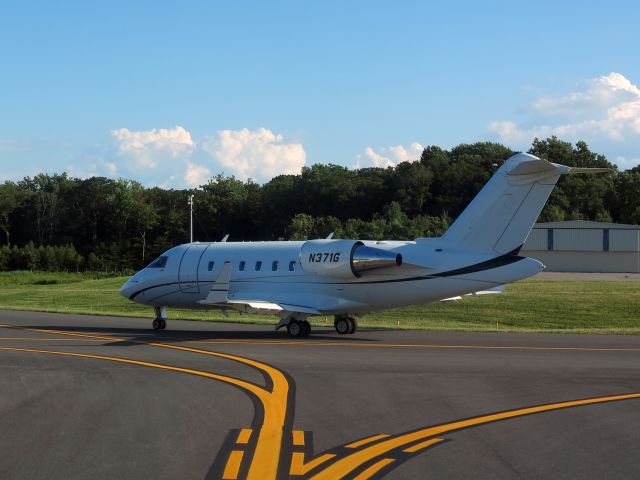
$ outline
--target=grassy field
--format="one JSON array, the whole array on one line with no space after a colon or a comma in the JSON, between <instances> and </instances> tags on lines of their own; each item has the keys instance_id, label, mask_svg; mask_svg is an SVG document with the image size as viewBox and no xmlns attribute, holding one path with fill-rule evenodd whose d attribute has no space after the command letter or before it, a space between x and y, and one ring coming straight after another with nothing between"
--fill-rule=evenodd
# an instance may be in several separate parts
<instances>
[{"instance_id":1,"label":"grassy field","mask_svg":"<svg viewBox=\"0 0 640 480\"><path fill-rule=\"evenodd\" d=\"M466 297L458 303L437 304L411 307L370 314L360 320L360 325L368 327L448 330L556 332L613 333L640 334L640 282L527 280L508 286L506 292L500 295L487 295L480 297ZM126 300L117 293L127 277L110 278L101 273L55 273L9 272L0 274L0 308L5 309L141 317L153 318L152 309ZM275 323L275 317L230 313L228 318L218 311L170 310L168 319L182 319L253 323ZM311 321L314 325L332 324L332 318L314 317Z\"/></svg>"}]
</instances>

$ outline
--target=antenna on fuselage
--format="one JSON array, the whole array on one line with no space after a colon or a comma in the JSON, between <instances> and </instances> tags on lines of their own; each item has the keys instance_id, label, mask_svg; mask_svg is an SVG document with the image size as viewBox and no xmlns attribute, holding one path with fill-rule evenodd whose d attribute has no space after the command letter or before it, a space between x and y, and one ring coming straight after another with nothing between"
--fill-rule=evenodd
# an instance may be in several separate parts
<instances>
[{"instance_id":1,"label":"antenna on fuselage","mask_svg":"<svg viewBox=\"0 0 640 480\"><path fill-rule=\"evenodd\" d=\"M325 239L327 239L328 240L333 238L335 232L331 232Z\"/></svg>"},{"instance_id":2,"label":"antenna on fuselage","mask_svg":"<svg viewBox=\"0 0 640 480\"><path fill-rule=\"evenodd\" d=\"M222 238L221 242L224 242L222 243L226 242L229 237L229 234L227 234Z\"/></svg>"}]
</instances>

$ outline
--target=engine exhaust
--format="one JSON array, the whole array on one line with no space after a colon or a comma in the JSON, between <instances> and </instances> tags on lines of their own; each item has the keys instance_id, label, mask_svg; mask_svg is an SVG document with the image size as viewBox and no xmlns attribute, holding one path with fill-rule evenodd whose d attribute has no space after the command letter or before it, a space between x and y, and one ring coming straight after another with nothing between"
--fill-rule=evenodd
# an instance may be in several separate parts
<instances>
[{"instance_id":1,"label":"engine exhaust","mask_svg":"<svg viewBox=\"0 0 640 480\"><path fill-rule=\"evenodd\" d=\"M356 246L352 252L351 267L354 276L359 277L364 273L379 269L397 266L402 266L402 255L391 251L370 247L361 244Z\"/></svg>"}]
</instances>

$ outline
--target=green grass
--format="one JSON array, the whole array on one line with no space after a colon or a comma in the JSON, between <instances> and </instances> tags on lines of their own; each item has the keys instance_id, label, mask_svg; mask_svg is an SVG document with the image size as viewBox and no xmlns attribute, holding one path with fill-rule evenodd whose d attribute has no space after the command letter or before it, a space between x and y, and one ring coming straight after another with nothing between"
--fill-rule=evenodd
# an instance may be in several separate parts
<instances>
[{"instance_id":1,"label":"green grass","mask_svg":"<svg viewBox=\"0 0 640 480\"><path fill-rule=\"evenodd\" d=\"M528 280L509 285L504 294L467 297L455 304L441 303L397 309L367 315L359 321L361 326L369 327L440 330L509 331L591 333L618 333L631 334L640 333L640 283L616 281L568 281ZM105 278L108 274L96 273L55 273L8 272L0 274L0 309L5 309L140 317L153 318L153 309L128 301L120 296L118 290L128 277ZM219 311L199 311L169 309L169 319L180 319L224 321L251 323L275 323L275 316L243 315L230 311L228 319ZM310 319L314 325L332 324L332 318L317 317Z\"/></svg>"}]
</instances>

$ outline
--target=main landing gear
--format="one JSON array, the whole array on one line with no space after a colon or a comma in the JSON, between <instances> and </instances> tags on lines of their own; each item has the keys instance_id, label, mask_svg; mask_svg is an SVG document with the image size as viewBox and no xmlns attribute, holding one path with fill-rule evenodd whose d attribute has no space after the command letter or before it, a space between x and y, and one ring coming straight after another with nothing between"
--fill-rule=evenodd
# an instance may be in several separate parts
<instances>
[{"instance_id":1,"label":"main landing gear","mask_svg":"<svg viewBox=\"0 0 640 480\"><path fill-rule=\"evenodd\" d=\"M357 322L355 318L350 316L336 316L334 322L334 326L337 333L342 335L345 334L352 334L356 332L357 326Z\"/></svg>"},{"instance_id":2,"label":"main landing gear","mask_svg":"<svg viewBox=\"0 0 640 480\"><path fill-rule=\"evenodd\" d=\"M292 319L287 326L287 331L290 336L295 338L307 336L311 331L311 327L310 323L306 320L298 320Z\"/></svg>"},{"instance_id":3,"label":"main landing gear","mask_svg":"<svg viewBox=\"0 0 640 480\"><path fill-rule=\"evenodd\" d=\"M159 307L154 307L155 314L155 318L153 321L152 326L154 330L162 330L166 328L166 307Z\"/></svg>"},{"instance_id":4,"label":"main landing gear","mask_svg":"<svg viewBox=\"0 0 640 480\"><path fill-rule=\"evenodd\" d=\"M281 317L280 322L276 325L275 330L279 330L281 328L286 327L288 333L291 337L298 338L307 336L311 331L311 326L304 315L294 313L290 313Z\"/></svg>"},{"instance_id":5,"label":"main landing gear","mask_svg":"<svg viewBox=\"0 0 640 480\"><path fill-rule=\"evenodd\" d=\"M291 315L282 317L275 330L286 327L288 333L291 337L298 338L307 336L311 331L311 326L304 315L289 314ZM335 316L334 324L335 330L340 334L354 334L357 328L357 322L354 317L347 315Z\"/></svg>"}]
</instances>

